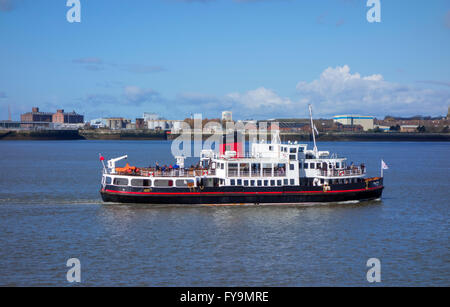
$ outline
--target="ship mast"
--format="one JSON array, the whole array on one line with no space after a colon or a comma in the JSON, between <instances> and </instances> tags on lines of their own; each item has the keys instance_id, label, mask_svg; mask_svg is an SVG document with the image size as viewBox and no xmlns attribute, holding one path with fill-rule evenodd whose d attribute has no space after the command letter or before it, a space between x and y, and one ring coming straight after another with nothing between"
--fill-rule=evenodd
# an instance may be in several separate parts
<instances>
[{"instance_id":1,"label":"ship mast","mask_svg":"<svg viewBox=\"0 0 450 307\"><path fill-rule=\"evenodd\" d=\"M316 145L315 132L315 127L313 122L312 111L312 106L310 103L309 106L310 120L311 126L311 130L313 138L314 148L313 150L317 158L317 154L318 150Z\"/></svg>"}]
</instances>

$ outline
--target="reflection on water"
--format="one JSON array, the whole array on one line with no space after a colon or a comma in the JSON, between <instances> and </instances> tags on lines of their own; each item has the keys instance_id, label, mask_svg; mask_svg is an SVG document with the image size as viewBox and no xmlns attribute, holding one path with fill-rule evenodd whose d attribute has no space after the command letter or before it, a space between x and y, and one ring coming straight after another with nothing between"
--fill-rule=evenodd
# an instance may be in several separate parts
<instances>
[{"instance_id":1,"label":"reflection on water","mask_svg":"<svg viewBox=\"0 0 450 307\"><path fill-rule=\"evenodd\" d=\"M251 286L366 285L366 260L375 256L381 260L383 285L449 285L450 273L448 241L449 199L448 172L450 168L448 157L449 144L400 143L329 143L320 145L325 149L339 152L356 162L364 159L372 175L377 175L381 156L392 166L385 176L386 188L382 200L356 203L240 206L188 206L102 204L99 194L100 166L98 162L98 151L108 157L122 155L125 147L132 160L144 164L154 160L169 164L170 143L162 142L5 142L1 144L0 179L0 285L66 285L66 260L75 256L82 262L82 285L193 286Z\"/></svg>"}]
</instances>

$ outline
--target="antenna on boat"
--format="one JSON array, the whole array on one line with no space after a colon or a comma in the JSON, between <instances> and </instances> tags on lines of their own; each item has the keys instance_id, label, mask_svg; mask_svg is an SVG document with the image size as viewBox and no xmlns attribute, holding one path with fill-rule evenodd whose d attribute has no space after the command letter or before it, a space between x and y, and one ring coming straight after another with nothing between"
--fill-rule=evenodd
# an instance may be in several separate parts
<instances>
[{"instance_id":1,"label":"antenna on boat","mask_svg":"<svg viewBox=\"0 0 450 307\"><path fill-rule=\"evenodd\" d=\"M312 111L312 106L313 105L309 104L309 111L310 115L311 129L312 135L313 137L314 149L313 149L316 155L318 150L316 145L315 132L316 129L313 122Z\"/></svg>"}]
</instances>

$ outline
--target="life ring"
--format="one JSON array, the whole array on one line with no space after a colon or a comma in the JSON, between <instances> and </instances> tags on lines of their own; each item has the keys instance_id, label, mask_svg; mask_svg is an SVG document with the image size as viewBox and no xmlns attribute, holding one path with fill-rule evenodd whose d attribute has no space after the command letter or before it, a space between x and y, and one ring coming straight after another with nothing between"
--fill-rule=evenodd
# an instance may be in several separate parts
<instances>
[{"instance_id":1,"label":"life ring","mask_svg":"<svg viewBox=\"0 0 450 307\"><path fill-rule=\"evenodd\" d=\"M340 171L339 174L339 176L344 176L345 174L345 172L344 171Z\"/></svg>"}]
</instances>

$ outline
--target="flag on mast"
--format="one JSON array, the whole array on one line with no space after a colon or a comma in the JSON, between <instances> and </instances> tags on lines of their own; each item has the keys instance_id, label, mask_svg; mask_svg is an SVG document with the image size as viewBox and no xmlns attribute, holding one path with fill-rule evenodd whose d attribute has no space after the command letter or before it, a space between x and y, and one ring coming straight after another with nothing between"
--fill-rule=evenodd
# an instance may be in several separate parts
<instances>
[{"instance_id":1,"label":"flag on mast","mask_svg":"<svg viewBox=\"0 0 450 307\"><path fill-rule=\"evenodd\" d=\"M383 161L385 160L381 160L381 176L382 178L384 173L383 172L384 170L388 170L389 169L388 165Z\"/></svg>"},{"instance_id":2,"label":"flag on mast","mask_svg":"<svg viewBox=\"0 0 450 307\"><path fill-rule=\"evenodd\" d=\"M99 160L101 161L104 171L106 171L105 163L104 162L105 158L103 157L101 153L99 153Z\"/></svg>"}]
</instances>

